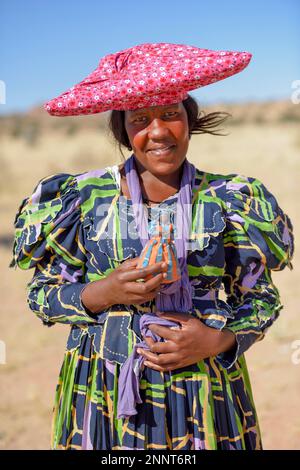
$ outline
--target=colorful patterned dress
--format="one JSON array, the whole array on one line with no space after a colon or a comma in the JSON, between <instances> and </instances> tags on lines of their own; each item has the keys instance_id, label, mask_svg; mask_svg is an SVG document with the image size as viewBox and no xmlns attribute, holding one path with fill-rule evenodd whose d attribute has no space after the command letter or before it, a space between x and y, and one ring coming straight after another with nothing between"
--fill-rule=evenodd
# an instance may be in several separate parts
<instances>
[{"instance_id":1,"label":"colorful patterned dress","mask_svg":"<svg viewBox=\"0 0 300 470\"><path fill-rule=\"evenodd\" d=\"M207 325L219 329L226 327L236 334L237 345L234 349L183 368L162 373L145 366L140 380L141 404L137 405L138 414L124 419L116 419L119 371L135 344L140 341L139 319L144 313L155 312L155 300L139 305L115 305L91 317L81 302L81 292L88 282L104 278L125 259L139 256L142 248L136 229L131 201L121 194L119 169L117 165L76 175L64 174L52 175L41 180L30 197L24 199L16 215L14 253L11 265L26 269L34 268L34 275L28 286L28 301L30 309L49 327L59 323L69 324L71 328L56 390L53 414L51 449L171 449L175 450L210 449L263 449L244 353L253 343L262 339L283 308L278 291L271 278L271 270L281 270L287 265L291 270L294 247L291 221L278 205L276 199L258 179L235 174L223 175L208 173L197 169L193 200L192 221L194 237L192 248L188 253L188 271L193 291L193 309L186 313L196 317ZM176 194L159 204L149 218L149 226L164 210L175 218ZM224 289L226 301L219 298L220 289Z\"/></svg>"}]
</instances>

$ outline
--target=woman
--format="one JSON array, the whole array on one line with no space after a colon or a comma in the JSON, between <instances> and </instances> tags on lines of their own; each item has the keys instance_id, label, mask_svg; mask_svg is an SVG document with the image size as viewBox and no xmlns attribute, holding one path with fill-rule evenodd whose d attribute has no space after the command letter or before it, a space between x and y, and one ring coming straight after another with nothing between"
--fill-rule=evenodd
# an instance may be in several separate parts
<instances>
[{"instance_id":1,"label":"woman","mask_svg":"<svg viewBox=\"0 0 300 470\"><path fill-rule=\"evenodd\" d=\"M51 449L263 449L244 353L255 342L262 339L282 308L278 291L272 282L271 271L290 266L294 248L291 221L279 206L275 198L258 179L237 174L223 175L208 173L195 168L187 159L189 141L193 133L210 132L224 119L213 114L200 119L196 102L187 94L187 90L223 79L245 67L245 52L239 62L236 54L203 50L188 46L161 43L141 45L104 58L94 73L67 93L46 104L46 109L52 114L60 116L93 113L111 109L110 127L118 143L134 153L122 164L76 175L62 174L49 176L40 182L31 197L24 199L16 216L16 236L12 266L16 264L23 269L36 268L28 290L28 304L45 325L52 326L57 322L71 324L71 329L56 391L51 444ZM153 70L166 70L162 64L170 65L170 57L178 70L187 58L202 70L190 78L184 75L176 86L160 83L160 94L152 94ZM143 79L128 91L129 67L136 67L140 54ZM224 284L227 302L217 297ZM222 70L218 68L223 59L225 54L227 63Z\"/></svg>"}]
</instances>

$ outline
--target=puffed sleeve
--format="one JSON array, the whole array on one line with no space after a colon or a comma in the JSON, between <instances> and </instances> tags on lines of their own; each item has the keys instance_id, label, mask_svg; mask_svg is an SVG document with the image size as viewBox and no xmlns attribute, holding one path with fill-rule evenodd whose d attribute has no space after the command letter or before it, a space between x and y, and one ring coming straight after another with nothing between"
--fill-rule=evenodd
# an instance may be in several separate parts
<instances>
[{"instance_id":1,"label":"puffed sleeve","mask_svg":"<svg viewBox=\"0 0 300 470\"><path fill-rule=\"evenodd\" d=\"M86 255L83 241L81 203L80 193L77 187L77 182L74 176L61 173L44 178L38 183L32 195L23 200L17 212L14 223L15 233L13 256L9 267L25 269L35 268L32 280L27 286L27 301L31 310L40 318L45 325L51 326L57 323L80 324L95 323L95 318L89 315L81 301L81 292L87 285L84 281Z\"/></svg>"},{"instance_id":2,"label":"puffed sleeve","mask_svg":"<svg viewBox=\"0 0 300 470\"><path fill-rule=\"evenodd\" d=\"M279 206L277 200L268 190L262 182L255 178L238 175L228 175L232 177L226 183L226 196L225 200L226 226L224 233L225 269L223 281L228 303L232 309L233 318L228 319L226 327L236 335L236 345L232 350L218 355L217 359L223 367L230 368L241 354L245 352L253 343L263 339L267 330L278 317L282 307L279 292L272 280L271 271L283 270L287 266L293 270L291 261L294 251L293 227L290 219Z\"/></svg>"}]
</instances>

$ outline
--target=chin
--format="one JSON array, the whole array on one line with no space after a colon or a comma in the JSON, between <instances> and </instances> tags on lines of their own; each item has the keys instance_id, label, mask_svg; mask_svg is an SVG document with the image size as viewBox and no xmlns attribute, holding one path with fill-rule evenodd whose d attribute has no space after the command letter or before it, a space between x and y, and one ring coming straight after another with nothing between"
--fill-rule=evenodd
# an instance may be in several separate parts
<instances>
[{"instance_id":1,"label":"chin","mask_svg":"<svg viewBox=\"0 0 300 470\"><path fill-rule=\"evenodd\" d=\"M177 162L167 161L158 161L160 162L151 163L151 165L148 165L149 172L150 170L152 174L164 176L174 172L178 170L179 169L181 165Z\"/></svg>"}]
</instances>

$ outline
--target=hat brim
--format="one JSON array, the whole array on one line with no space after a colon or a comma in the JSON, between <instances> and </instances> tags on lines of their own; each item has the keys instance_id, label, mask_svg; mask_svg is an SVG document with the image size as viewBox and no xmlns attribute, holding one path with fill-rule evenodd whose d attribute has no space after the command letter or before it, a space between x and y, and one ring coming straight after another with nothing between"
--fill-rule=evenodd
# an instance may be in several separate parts
<instances>
[{"instance_id":1,"label":"hat brim","mask_svg":"<svg viewBox=\"0 0 300 470\"><path fill-rule=\"evenodd\" d=\"M109 55L101 60L97 69L79 83L71 88L66 92L47 102L43 107L53 116L68 116L92 114L104 112L110 110L130 110L152 106L173 104L187 98L188 92L225 79L240 72L247 67L253 54L247 52L213 51L186 46L183 59L174 55L155 57L153 66L145 70L144 63L145 55L136 55L131 58L132 69L128 64L128 53L126 66L120 67L107 64L116 64L118 53Z\"/></svg>"}]
</instances>

